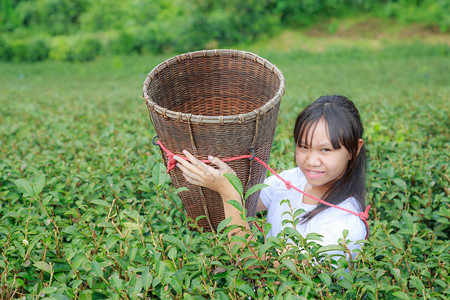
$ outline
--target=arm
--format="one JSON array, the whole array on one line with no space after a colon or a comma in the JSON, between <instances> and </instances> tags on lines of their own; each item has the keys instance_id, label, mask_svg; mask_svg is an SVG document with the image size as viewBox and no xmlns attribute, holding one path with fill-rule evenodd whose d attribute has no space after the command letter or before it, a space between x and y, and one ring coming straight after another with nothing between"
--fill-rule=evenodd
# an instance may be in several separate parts
<instances>
[{"instance_id":1,"label":"arm","mask_svg":"<svg viewBox=\"0 0 450 300\"><path fill-rule=\"evenodd\" d=\"M190 161L188 161L176 156L173 158L178 162L177 167L182 171L185 178L189 183L205 187L215 191L219 193L222 199L224 208L225 218L232 217L231 223L229 224L244 226L244 228L249 229L248 225L241 217L240 211L227 202L230 200L235 200L240 201L240 195L233 187L226 177L222 175L229 173L234 174L236 173L225 163L218 158L210 156L207 158L215 165L219 168L215 168L202 162L186 151L182 151ZM240 230L235 230L230 233L230 235L238 234L244 236L244 232Z\"/></svg>"}]
</instances>

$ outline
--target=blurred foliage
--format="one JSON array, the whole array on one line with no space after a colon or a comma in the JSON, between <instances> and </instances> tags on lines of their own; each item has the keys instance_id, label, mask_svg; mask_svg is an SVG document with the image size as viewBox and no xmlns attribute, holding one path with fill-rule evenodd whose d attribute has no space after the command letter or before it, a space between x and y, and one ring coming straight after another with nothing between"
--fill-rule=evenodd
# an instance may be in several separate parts
<instances>
[{"instance_id":1,"label":"blurred foliage","mask_svg":"<svg viewBox=\"0 0 450 300\"><path fill-rule=\"evenodd\" d=\"M431 26L439 27L441 32L447 32L450 24L449 10L450 4L445 0L324 0L320 1L310 0L229 0L225 1L201 0L134 0L130 1L110 0L89 1L85 0L1 0L0 23L0 32L3 38L0 44L0 60L25 61L36 61L48 58L60 60L91 60L101 53L157 53L165 51L188 51L206 48L217 48L237 43L250 42L262 36L270 36L280 28L309 26L317 22L363 13L384 18L392 18L404 23L418 22ZM96 39L99 43L93 44L92 39ZM24 53L37 52L29 55Z\"/></svg>"}]
</instances>

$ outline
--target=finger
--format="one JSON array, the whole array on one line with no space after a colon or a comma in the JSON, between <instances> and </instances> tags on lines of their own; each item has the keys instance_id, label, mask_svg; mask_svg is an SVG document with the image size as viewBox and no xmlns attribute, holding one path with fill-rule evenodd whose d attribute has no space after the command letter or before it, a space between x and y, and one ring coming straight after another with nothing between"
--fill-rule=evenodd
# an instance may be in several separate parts
<instances>
[{"instance_id":1,"label":"finger","mask_svg":"<svg viewBox=\"0 0 450 300\"><path fill-rule=\"evenodd\" d=\"M178 167L184 172L189 171L199 175L201 175L205 173L203 168L198 167L198 166L193 164L189 161L185 159L178 156L174 156L173 158L179 163L177 163L177 167ZM181 165L184 168L182 169L181 169Z\"/></svg>"},{"instance_id":2,"label":"finger","mask_svg":"<svg viewBox=\"0 0 450 300\"><path fill-rule=\"evenodd\" d=\"M197 178L203 174L201 170L200 170L195 166L194 166L188 162L186 162L183 164L180 162L175 165L185 174L186 174L191 177L196 174Z\"/></svg>"},{"instance_id":3,"label":"finger","mask_svg":"<svg viewBox=\"0 0 450 300\"><path fill-rule=\"evenodd\" d=\"M183 173L182 175L183 175L187 182L191 183L191 184L199 186L203 186L203 184L201 182L194 179L190 177Z\"/></svg>"},{"instance_id":4,"label":"finger","mask_svg":"<svg viewBox=\"0 0 450 300\"><path fill-rule=\"evenodd\" d=\"M220 159L216 157L210 156L208 156L208 160L215 165L218 166L221 171L225 171L234 173L233 169L227 164Z\"/></svg>"},{"instance_id":5,"label":"finger","mask_svg":"<svg viewBox=\"0 0 450 300\"><path fill-rule=\"evenodd\" d=\"M197 168L203 172L203 174L207 174L208 172L208 166L204 163L198 159L186 150L183 150L183 152L192 164L197 167Z\"/></svg>"}]
</instances>

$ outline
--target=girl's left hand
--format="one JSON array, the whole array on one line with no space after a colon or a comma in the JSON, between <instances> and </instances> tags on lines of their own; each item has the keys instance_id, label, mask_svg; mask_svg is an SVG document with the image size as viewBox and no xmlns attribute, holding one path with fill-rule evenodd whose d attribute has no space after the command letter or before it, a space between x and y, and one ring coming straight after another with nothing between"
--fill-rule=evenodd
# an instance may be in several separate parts
<instances>
[{"instance_id":1,"label":"girl's left hand","mask_svg":"<svg viewBox=\"0 0 450 300\"><path fill-rule=\"evenodd\" d=\"M210 156L207 158L210 162L218 167L218 169L204 163L196 158L185 149L183 152L189 160L189 161L174 155L174 159L178 162L177 166L183 173L183 175L189 183L205 187L215 191L222 195L226 194L233 190L232 185L224 175L224 174L229 173L236 175L233 169L228 165L218 158Z\"/></svg>"}]
</instances>

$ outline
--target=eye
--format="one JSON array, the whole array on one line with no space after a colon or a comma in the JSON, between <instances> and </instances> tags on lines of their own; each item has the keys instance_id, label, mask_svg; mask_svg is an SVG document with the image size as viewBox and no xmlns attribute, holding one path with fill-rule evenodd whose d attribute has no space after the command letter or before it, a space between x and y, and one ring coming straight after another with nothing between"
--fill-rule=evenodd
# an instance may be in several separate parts
<instances>
[{"instance_id":1,"label":"eye","mask_svg":"<svg viewBox=\"0 0 450 300\"><path fill-rule=\"evenodd\" d=\"M329 148L322 148L321 151L324 152L328 152L332 150Z\"/></svg>"},{"instance_id":2,"label":"eye","mask_svg":"<svg viewBox=\"0 0 450 300\"><path fill-rule=\"evenodd\" d=\"M299 148L300 149L304 150L308 149L306 145L302 144L298 146Z\"/></svg>"}]
</instances>

